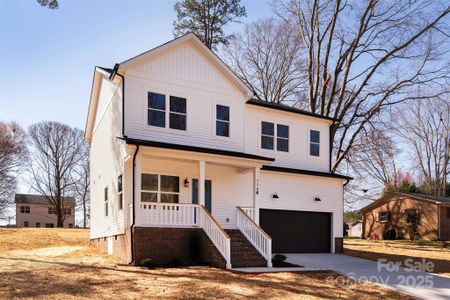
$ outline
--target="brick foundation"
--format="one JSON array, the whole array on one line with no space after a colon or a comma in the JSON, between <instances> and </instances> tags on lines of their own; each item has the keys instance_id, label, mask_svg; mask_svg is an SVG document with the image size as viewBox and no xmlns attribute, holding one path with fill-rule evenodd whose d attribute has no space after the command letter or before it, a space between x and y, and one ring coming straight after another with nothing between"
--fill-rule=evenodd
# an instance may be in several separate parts
<instances>
[{"instance_id":1,"label":"brick foundation","mask_svg":"<svg viewBox=\"0 0 450 300\"><path fill-rule=\"evenodd\" d=\"M91 239L91 244L100 249L108 253L108 239L112 239L112 249L113 251L111 255L118 257L123 261L127 263L131 263L131 251L130 234L129 230L124 234L111 236L109 237L104 237L95 239Z\"/></svg>"},{"instance_id":2,"label":"brick foundation","mask_svg":"<svg viewBox=\"0 0 450 300\"><path fill-rule=\"evenodd\" d=\"M335 250L334 252L338 254L342 254L344 252L343 245L343 238L339 237L336 237L335 240Z\"/></svg>"},{"instance_id":3,"label":"brick foundation","mask_svg":"<svg viewBox=\"0 0 450 300\"><path fill-rule=\"evenodd\" d=\"M205 263L215 267L225 268L225 261L218 250L215 247L202 229L189 228L133 227L134 263L139 264L144 258L148 258L157 264L169 264L175 260L180 260L188 264Z\"/></svg>"}]
</instances>

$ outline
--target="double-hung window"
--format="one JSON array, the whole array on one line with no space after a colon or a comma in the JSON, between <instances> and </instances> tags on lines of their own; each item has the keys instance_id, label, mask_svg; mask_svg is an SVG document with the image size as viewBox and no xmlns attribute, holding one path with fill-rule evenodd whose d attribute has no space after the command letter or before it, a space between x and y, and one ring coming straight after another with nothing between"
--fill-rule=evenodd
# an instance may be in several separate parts
<instances>
[{"instance_id":1,"label":"double-hung window","mask_svg":"<svg viewBox=\"0 0 450 300\"><path fill-rule=\"evenodd\" d=\"M119 210L122 210L123 208L123 182L122 184L123 178L121 174L120 176L118 176L117 188L118 192L118 206Z\"/></svg>"},{"instance_id":2,"label":"double-hung window","mask_svg":"<svg viewBox=\"0 0 450 300\"><path fill-rule=\"evenodd\" d=\"M187 99L173 96L170 96L170 108L169 127L173 129L182 130L186 130L186 100Z\"/></svg>"},{"instance_id":3,"label":"double-hung window","mask_svg":"<svg viewBox=\"0 0 450 300\"><path fill-rule=\"evenodd\" d=\"M314 130L310 130L310 155L313 156L320 156L320 131Z\"/></svg>"},{"instance_id":4,"label":"double-hung window","mask_svg":"<svg viewBox=\"0 0 450 300\"><path fill-rule=\"evenodd\" d=\"M54 206L49 206L48 209L48 214L54 214L58 213L56 211L56 207Z\"/></svg>"},{"instance_id":5,"label":"double-hung window","mask_svg":"<svg viewBox=\"0 0 450 300\"><path fill-rule=\"evenodd\" d=\"M289 126L278 124L277 125L277 151L288 152L289 150Z\"/></svg>"},{"instance_id":6,"label":"double-hung window","mask_svg":"<svg viewBox=\"0 0 450 300\"><path fill-rule=\"evenodd\" d=\"M168 127L172 129L182 130L186 131L186 122L187 118L186 105L186 99L181 97L171 96L169 98L169 110L167 113L166 104L166 95L152 92L148 92L148 102L147 100L148 109L147 124L150 126L166 128L168 123Z\"/></svg>"},{"instance_id":7,"label":"double-hung window","mask_svg":"<svg viewBox=\"0 0 450 300\"><path fill-rule=\"evenodd\" d=\"M151 174L142 174L141 179L141 202L150 202L173 203L178 203L179 201L180 185L178 176L174 176Z\"/></svg>"},{"instance_id":8,"label":"double-hung window","mask_svg":"<svg viewBox=\"0 0 450 300\"><path fill-rule=\"evenodd\" d=\"M261 124L261 148L273 150L274 148L274 134L275 136L274 127L274 123L266 122L264 120Z\"/></svg>"},{"instance_id":9,"label":"double-hung window","mask_svg":"<svg viewBox=\"0 0 450 300\"><path fill-rule=\"evenodd\" d=\"M289 152L289 126L280 124L276 124L269 122L262 121L261 126L261 148L265 149L274 150L275 148L275 141L276 143L276 150L283 152Z\"/></svg>"},{"instance_id":10,"label":"double-hung window","mask_svg":"<svg viewBox=\"0 0 450 300\"><path fill-rule=\"evenodd\" d=\"M165 95L157 93L149 92L148 95L148 125L152 126L161 127L166 127L166 108Z\"/></svg>"},{"instance_id":11,"label":"double-hung window","mask_svg":"<svg viewBox=\"0 0 450 300\"><path fill-rule=\"evenodd\" d=\"M230 121L230 108L227 106L220 105L216 105L216 135L219 136L229 137Z\"/></svg>"},{"instance_id":12,"label":"double-hung window","mask_svg":"<svg viewBox=\"0 0 450 300\"><path fill-rule=\"evenodd\" d=\"M104 200L105 216L108 216L109 210L108 192L108 187L105 187L104 192Z\"/></svg>"}]
</instances>

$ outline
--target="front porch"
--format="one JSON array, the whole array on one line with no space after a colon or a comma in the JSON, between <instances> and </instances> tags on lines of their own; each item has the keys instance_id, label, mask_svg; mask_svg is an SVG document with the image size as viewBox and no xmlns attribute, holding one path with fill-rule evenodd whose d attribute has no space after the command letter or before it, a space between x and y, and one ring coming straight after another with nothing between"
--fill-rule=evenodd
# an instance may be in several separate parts
<instances>
[{"instance_id":1,"label":"front porch","mask_svg":"<svg viewBox=\"0 0 450 300\"><path fill-rule=\"evenodd\" d=\"M243 250L252 248L256 249L258 255L263 257L265 265L271 266L271 238L258 227L259 220L258 207L258 186L261 166L264 162L250 159L222 157L213 155L199 154L192 155L185 152L147 147L143 147L136 156L134 169L135 185L135 208L130 207L130 226L133 219L134 210L134 228L186 229L200 229L206 235L225 261L225 266L230 269ZM237 248L237 244L241 245L244 243L241 236L250 243L248 247ZM126 163L130 164L131 158ZM257 255L253 254L252 259Z\"/></svg>"}]
</instances>

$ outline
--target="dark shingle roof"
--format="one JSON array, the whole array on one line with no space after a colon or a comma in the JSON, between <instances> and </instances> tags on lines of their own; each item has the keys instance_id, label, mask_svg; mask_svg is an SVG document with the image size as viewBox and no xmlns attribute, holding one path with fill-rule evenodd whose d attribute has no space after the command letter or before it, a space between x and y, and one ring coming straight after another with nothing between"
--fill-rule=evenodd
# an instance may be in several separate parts
<instances>
[{"instance_id":1,"label":"dark shingle roof","mask_svg":"<svg viewBox=\"0 0 450 300\"><path fill-rule=\"evenodd\" d=\"M41 195L23 194L16 194L15 197L15 203L39 204L42 204L46 205L50 204L45 196ZM65 202L66 205L75 206L75 199L71 197L64 197L63 199L66 203Z\"/></svg>"},{"instance_id":2,"label":"dark shingle roof","mask_svg":"<svg viewBox=\"0 0 450 300\"><path fill-rule=\"evenodd\" d=\"M333 121L336 120L332 118L320 115L313 113L300 109L293 107L288 106L281 104L273 103L252 98L246 102L248 104L277 110L289 112L307 116Z\"/></svg>"},{"instance_id":3,"label":"dark shingle roof","mask_svg":"<svg viewBox=\"0 0 450 300\"><path fill-rule=\"evenodd\" d=\"M435 202L441 202L450 203L450 197L438 196L428 195L413 193L409 193L404 195L409 195L417 198L421 198L425 200L429 200Z\"/></svg>"},{"instance_id":4,"label":"dark shingle roof","mask_svg":"<svg viewBox=\"0 0 450 300\"><path fill-rule=\"evenodd\" d=\"M360 211L368 211L372 209L382 205L390 201L395 201L407 197L432 204L437 204L438 201L446 205L450 204L450 197L437 196L421 194L413 193L405 193L395 192L385 196L380 199L376 200L375 201L360 209Z\"/></svg>"}]
</instances>

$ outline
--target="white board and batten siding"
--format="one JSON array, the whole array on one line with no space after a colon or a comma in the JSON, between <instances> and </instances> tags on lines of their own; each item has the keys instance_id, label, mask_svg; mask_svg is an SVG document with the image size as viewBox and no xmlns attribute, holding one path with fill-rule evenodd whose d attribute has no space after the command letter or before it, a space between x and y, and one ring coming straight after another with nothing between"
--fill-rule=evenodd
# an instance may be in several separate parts
<instances>
[{"instance_id":1,"label":"white board and batten siding","mask_svg":"<svg viewBox=\"0 0 450 300\"><path fill-rule=\"evenodd\" d=\"M90 220L91 228L90 232L91 238L96 238L114 235L124 233L124 210L118 210L117 180L118 176L123 172L123 162L125 147L124 142L117 139L121 134L121 88L115 85L105 77L101 84L97 114L91 142L90 154L91 168L90 172L91 180L91 210ZM108 216L105 215L105 188L108 187L108 197L109 207Z\"/></svg>"},{"instance_id":2,"label":"white board and batten siding","mask_svg":"<svg viewBox=\"0 0 450 300\"><path fill-rule=\"evenodd\" d=\"M125 135L131 138L144 139L161 142L174 143L203 147L223 149L235 151L244 151L244 111L245 99L242 93L222 75L220 71L208 62L208 58L203 55L192 43L188 42L177 48L171 49L145 62L127 70L126 75L125 106ZM166 128L152 127L147 125L147 95L149 91L166 95L166 110L169 111L169 97L174 96L186 98L187 117L187 130L183 131ZM216 104L230 106L230 137L216 137L215 132Z\"/></svg>"}]
</instances>

